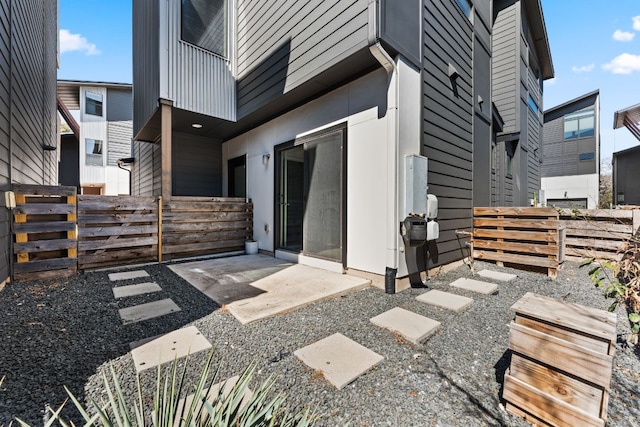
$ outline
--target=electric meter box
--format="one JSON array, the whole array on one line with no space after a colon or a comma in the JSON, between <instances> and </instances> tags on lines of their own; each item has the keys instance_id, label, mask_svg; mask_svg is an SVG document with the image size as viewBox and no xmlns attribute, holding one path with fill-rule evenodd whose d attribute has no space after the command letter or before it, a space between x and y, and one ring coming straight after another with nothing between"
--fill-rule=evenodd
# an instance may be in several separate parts
<instances>
[{"instance_id":1,"label":"electric meter box","mask_svg":"<svg viewBox=\"0 0 640 427\"><path fill-rule=\"evenodd\" d=\"M433 219L437 218L438 214L438 200L436 196L432 194L428 194L427 196L426 213L426 217L429 219Z\"/></svg>"}]
</instances>

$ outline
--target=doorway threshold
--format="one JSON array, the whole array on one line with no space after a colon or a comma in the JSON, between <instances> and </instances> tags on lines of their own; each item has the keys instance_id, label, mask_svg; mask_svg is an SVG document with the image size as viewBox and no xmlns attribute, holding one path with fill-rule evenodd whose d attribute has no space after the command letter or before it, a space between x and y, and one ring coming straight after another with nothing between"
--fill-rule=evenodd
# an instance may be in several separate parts
<instances>
[{"instance_id":1,"label":"doorway threshold","mask_svg":"<svg viewBox=\"0 0 640 427\"><path fill-rule=\"evenodd\" d=\"M282 260L309 266L337 273L344 274L344 269L342 264L338 262L317 258L312 257L302 254L278 249L275 252L275 257Z\"/></svg>"}]
</instances>

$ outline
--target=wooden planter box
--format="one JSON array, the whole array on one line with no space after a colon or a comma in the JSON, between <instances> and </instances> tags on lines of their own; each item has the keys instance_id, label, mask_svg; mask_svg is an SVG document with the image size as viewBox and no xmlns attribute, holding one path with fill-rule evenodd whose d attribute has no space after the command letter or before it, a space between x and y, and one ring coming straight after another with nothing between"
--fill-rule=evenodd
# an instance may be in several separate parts
<instances>
[{"instance_id":1,"label":"wooden planter box","mask_svg":"<svg viewBox=\"0 0 640 427\"><path fill-rule=\"evenodd\" d=\"M511 307L516 314L515 319L510 326L509 345L512 355L510 368L505 375L503 397L507 402L507 410L536 425L569 426L605 426L616 336L616 314L560 301L528 292Z\"/></svg>"}]
</instances>

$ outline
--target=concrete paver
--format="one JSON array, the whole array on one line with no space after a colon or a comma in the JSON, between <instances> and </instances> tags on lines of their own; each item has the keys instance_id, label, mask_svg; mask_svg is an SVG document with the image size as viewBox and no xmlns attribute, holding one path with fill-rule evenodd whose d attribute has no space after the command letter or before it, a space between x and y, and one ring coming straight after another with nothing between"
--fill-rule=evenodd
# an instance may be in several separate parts
<instances>
[{"instance_id":1,"label":"concrete paver","mask_svg":"<svg viewBox=\"0 0 640 427\"><path fill-rule=\"evenodd\" d=\"M441 323L437 321L410 311L396 307L370 319L373 324L390 330L399 334L412 343L417 344L434 334L436 330L440 327Z\"/></svg>"},{"instance_id":2,"label":"concrete paver","mask_svg":"<svg viewBox=\"0 0 640 427\"><path fill-rule=\"evenodd\" d=\"M450 284L451 286L487 295L496 293L498 290L498 286L493 283L485 282L467 278L459 278Z\"/></svg>"},{"instance_id":3,"label":"concrete paver","mask_svg":"<svg viewBox=\"0 0 640 427\"><path fill-rule=\"evenodd\" d=\"M337 333L293 352L293 353L309 367L322 373L327 380L339 390L347 385L382 361L384 357L363 346L339 333Z\"/></svg>"},{"instance_id":4,"label":"concrete paver","mask_svg":"<svg viewBox=\"0 0 640 427\"><path fill-rule=\"evenodd\" d=\"M209 349L213 346L200 332L194 325L188 327L179 329L161 336L134 348L131 352L137 373L157 366L160 364L172 361L176 358L179 358L205 350Z\"/></svg>"},{"instance_id":5,"label":"concrete paver","mask_svg":"<svg viewBox=\"0 0 640 427\"><path fill-rule=\"evenodd\" d=\"M120 317L123 321L123 324L128 324L150 319L175 312L182 311L170 298L125 308L119 310Z\"/></svg>"},{"instance_id":6,"label":"concrete paver","mask_svg":"<svg viewBox=\"0 0 640 427\"><path fill-rule=\"evenodd\" d=\"M476 273L482 277L492 280L505 281L503 282L514 280L518 275L507 273L490 270L482 270Z\"/></svg>"},{"instance_id":7,"label":"concrete paver","mask_svg":"<svg viewBox=\"0 0 640 427\"><path fill-rule=\"evenodd\" d=\"M114 281L131 279L145 277L149 277L149 275L146 271L142 270L137 270L135 271L131 271L115 273L109 273L108 276L110 281Z\"/></svg>"},{"instance_id":8,"label":"concrete paver","mask_svg":"<svg viewBox=\"0 0 640 427\"><path fill-rule=\"evenodd\" d=\"M149 282L145 283L116 287L112 288L114 298L118 299L128 297L156 292L161 291L161 287L155 282Z\"/></svg>"},{"instance_id":9,"label":"concrete paver","mask_svg":"<svg viewBox=\"0 0 640 427\"><path fill-rule=\"evenodd\" d=\"M418 300L425 303L443 308L457 312L459 312L467 308L473 303L473 299L463 296L437 290L431 290L415 298Z\"/></svg>"}]
</instances>

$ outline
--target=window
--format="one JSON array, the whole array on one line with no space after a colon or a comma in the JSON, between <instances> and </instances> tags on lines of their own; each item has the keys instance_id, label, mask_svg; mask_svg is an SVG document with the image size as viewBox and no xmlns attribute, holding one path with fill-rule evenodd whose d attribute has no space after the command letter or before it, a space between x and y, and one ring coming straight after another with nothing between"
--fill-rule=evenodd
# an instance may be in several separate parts
<instances>
[{"instance_id":1,"label":"window","mask_svg":"<svg viewBox=\"0 0 640 427\"><path fill-rule=\"evenodd\" d=\"M181 19L181 37L183 41L193 44L216 54L227 57L227 0L182 0Z\"/></svg>"},{"instance_id":2,"label":"window","mask_svg":"<svg viewBox=\"0 0 640 427\"><path fill-rule=\"evenodd\" d=\"M588 161L593 160L595 159L595 155L594 152L591 152L587 153L580 153L579 156L579 160L582 161Z\"/></svg>"},{"instance_id":3,"label":"window","mask_svg":"<svg viewBox=\"0 0 640 427\"><path fill-rule=\"evenodd\" d=\"M242 156L228 160L228 197L246 197L246 156Z\"/></svg>"},{"instance_id":4,"label":"window","mask_svg":"<svg viewBox=\"0 0 640 427\"><path fill-rule=\"evenodd\" d=\"M94 139L86 138L86 165L97 166L103 166L103 141Z\"/></svg>"},{"instance_id":5,"label":"window","mask_svg":"<svg viewBox=\"0 0 640 427\"><path fill-rule=\"evenodd\" d=\"M539 108L537 104L531 96L529 94L528 100L528 104L530 109L536 114L538 114Z\"/></svg>"},{"instance_id":6,"label":"window","mask_svg":"<svg viewBox=\"0 0 640 427\"><path fill-rule=\"evenodd\" d=\"M466 17L470 20L471 18L471 4L469 0L456 0L457 3L463 12Z\"/></svg>"},{"instance_id":7,"label":"window","mask_svg":"<svg viewBox=\"0 0 640 427\"><path fill-rule=\"evenodd\" d=\"M85 92L85 113L90 115L101 116L103 115L103 97L102 95L89 92Z\"/></svg>"},{"instance_id":8,"label":"window","mask_svg":"<svg viewBox=\"0 0 640 427\"><path fill-rule=\"evenodd\" d=\"M570 114L564 116L564 139L572 139L588 137L594 137L595 117L594 109L589 109Z\"/></svg>"}]
</instances>

